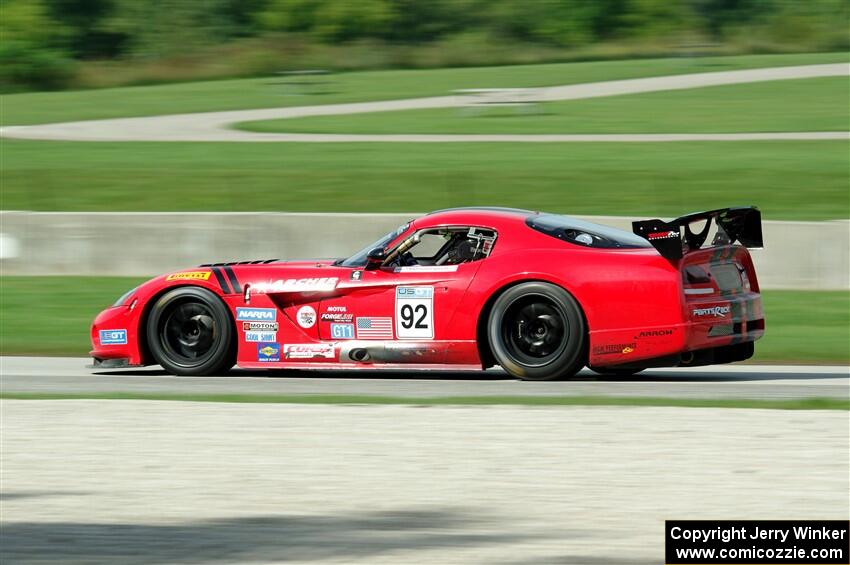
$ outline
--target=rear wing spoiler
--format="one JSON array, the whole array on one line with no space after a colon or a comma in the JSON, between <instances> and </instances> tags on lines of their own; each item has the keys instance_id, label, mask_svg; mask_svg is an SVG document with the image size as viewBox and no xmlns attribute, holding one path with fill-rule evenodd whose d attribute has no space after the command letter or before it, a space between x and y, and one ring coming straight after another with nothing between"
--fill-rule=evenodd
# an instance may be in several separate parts
<instances>
[{"instance_id":1,"label":"rear wing spoiler","mask_svg":"<svg viewBox=\"0 0 850 565\"><path fill-rule=\"evenodd\" d=\"M702 248L713 224L717 227L711 246L731 245L737 242L748 248L763 248L763 242L760 210L753 206L745 207L725 208L688 214L668 222L658 219L653 219L633 222L633 233L646 239L666 258L671 260L680 259L684 253ZM691 224L705 222L698 232L693 231Z\"/></svg>"}]
</instances>

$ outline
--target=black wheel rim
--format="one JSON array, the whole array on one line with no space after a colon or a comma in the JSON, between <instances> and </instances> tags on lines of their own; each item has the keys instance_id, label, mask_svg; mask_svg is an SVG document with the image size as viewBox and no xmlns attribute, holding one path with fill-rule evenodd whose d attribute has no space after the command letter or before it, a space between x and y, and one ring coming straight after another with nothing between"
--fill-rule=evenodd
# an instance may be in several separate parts
<instances>
[{"instance_id":1,"label":"black wheel rim","mask_svg":"<svg viewBox=\"0 0 850 565\"><path fill-rule=\"evenodd\" d=\"M186 300L170 304L162 316L160 326L160 343L174 362L184 365L196 365L204 362L213 354L218 333L213 312L208 305L192 300Z\"/></svg>"},{"instance_id":2,"label":"black wheel rim","mask_svg":"<svg viewBox=\"0 0 850 565\"><path fill-rule=\"evenodd\" d=\"M544 295L525 295L517 299L509 305L505 312L502 325L502 338L508 352L518 363L528 367L537 367L545 365L559 357L566 347L570 334L570 328L561 305Z\"/></svg>"}]
</instances>

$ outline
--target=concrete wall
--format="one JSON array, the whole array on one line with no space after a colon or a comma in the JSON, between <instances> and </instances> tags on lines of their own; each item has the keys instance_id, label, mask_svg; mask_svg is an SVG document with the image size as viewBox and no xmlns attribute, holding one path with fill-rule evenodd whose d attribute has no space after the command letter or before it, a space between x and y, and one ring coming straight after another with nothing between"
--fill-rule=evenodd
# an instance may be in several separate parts
<instances>
[{"instance_id":1,"label":"concrete wall","mask_svg":"<svg viewBox=\"0 0 850 565\"><path fill-rule=\"evenodd\" d=\"M0 269L4 275L153 275L209 262L254 259L296 259L346 256L419 214L295 214L273 213L65 213L0 211ZM850 289L850 220L823 222L764 222L765 250L752 250L762 288L813 289ZM613 217L582 217L589 220L629 230L633 218Z\"/></svg>"}]
</instances>

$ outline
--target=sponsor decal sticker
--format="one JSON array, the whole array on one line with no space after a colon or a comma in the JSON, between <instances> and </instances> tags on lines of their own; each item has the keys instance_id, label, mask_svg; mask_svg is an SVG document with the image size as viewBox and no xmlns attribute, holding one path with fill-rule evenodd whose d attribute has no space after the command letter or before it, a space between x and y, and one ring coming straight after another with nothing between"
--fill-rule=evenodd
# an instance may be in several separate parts
<instances>
[{"instance_id":1,"label":"sponsor decal sticker","mask_svg":"<svg viewBox=\"0 0 850 565\"><path fill-rule=\"evenodd\" d=\"M594 346L593 351L594 355L624 354L632 353L636 348L638 344L634 343L618 344L610 344L598 346Z\"/></svg>"},{"instance_id":2,"label":"sponsor decal sticker","mask_svg":"<svg viewBox=\"0 0 850 565\"><path fill-rule=\"evenodd\" d=\"M314 326L317 318L315 309L308 305L304 305L297 311L296 318L297 322L301 327L306 329Z\"/></svg>"},{"instance_id":3,"label":"sponsor decal sticker","mask_svg":"<svg viewBox=\"0 0 850 565\"><path fill-rule=\"evenodd\" d=\"M110 330L99 330L99 337L101 345L122 345L127 344L127 329L112 329Z\"/></svg>"},{"instance_id":4,"label":"sponsor decal sticker","mask_svg":"<svg viewBox=\"0 0 850 565\"><path fill-rule=\"evenodd\" d=\"M280 361L280 344L276 343L258 343L258 362L276 362Z\"/></svg>"},{"instance_id":5,"label":"sponsor decal sticker","mask_svg":"<svg viewBox=\"0 0 850 565\"><path fill-rule=\"evenodd\" d=\"M661 330L654 330L642 331L637 335L633 338L636 339L662 337L673 335L675 329L663 329Z\"/></svg>"},{"instance_id":6,"label":"sponsor decal sticker","mask_svg":"<svg viewBox=\"0 0 850 565\"><path fill-rule=\"evenodd\" d=\"M358 317L356 321L356 335L357 339L382 339L393 340L393 326L391 317Z\"/></svg>"},{"instance_id":7,"label":"sponsor decal sticker","mask_svg":"<svg viewBox=\"0 0 850 565\"><path fill-rule=\"evenodd\" d=\"M396 325L396 334L399 339L434 339L434 324L433 320L434 314L433 302L434 291L432 286L401 286L396 288L396 301L395 305Z\"/></svg>"},{"instance_id":8,"label":"sponsor decal sticker","mask_svg":"<svg viewBox=\"0 0 850 565\"><path fill-rule=\"evenodd\" d=\"M647 239L650 240L679 238L679 233L675 231L664 231L662 232L657 232L648 234Z\"/></svg>"},{"instance_id":9,"label":"sponsor decal sticker","mask_svg":"<svg viewBox=\"0 0 850 565\"><path fill-rule=\"evenodd\" d=\"M331 335L332 339L354 339L355 335L354 324L350 323L333 323L330 325Z\"/></svg>"},{"instance_id":10,"label":"sponsor decal sticker","mask_svg":"<svg viewBox=\"0 0 850 565\"><path fill-rule=\"evenodd\" d=\"M440 266L410 266L396 267L393 272L422 272L427 273L450 272L456 272L458 268L458 265L444 265Z\"/></svg>"},{"instance_id":11,"label":"sponsor decal sticker","mask_svg":"<svg viewBox=\"0 0 850 565\"><path fill-rule=\"evenodd\" d=\"M278 322L243 322L242 327L243 331L271 331L273 332L278 330ZM267 340L270 341L277 341L275 340Z\"/></svg>"},{"instance_id":12,"label":"sponsor decal sticker","mask_svg":"<svg viewBox=\"0 0 850 565\"><path fill-rule=\"evenodd\" d=\"M362 271L358 270L356 270L351 272L350 276L350 280L353 281L360 281L362 278Z\"/></svg>"},{"instance_id":13,"label":"sponsor decal sticker","mask_svg":"<svg viewBox=\"0 0 850 565\"><path fill-rule=\"evenodd\" d=\"M342 322L351 322L353 319L353 314L345 313L326 313L321 314L321 321Z\"/></svg>"},{"instance_id":14,"label":"sponsor decal sticker","mask_svg":"<svg viewBox=\"0 0 850 565\"><path fill-rule=\"evenodd\" d=\"M333 359L335 355L334 344L284 344L284 358L289 359L305 359L320 358Z\"/></svg>"},{"instance_id":15,"label":"sponsor decal sticker","mask_svg":"<svg viewBox=\"0 0 850 565\"><path fill-rule=\"evenodd\" d=\"M731 312L731 308L728 304L724 306L717 306L705 308L697 308L692 311L693 315L700 317L708 316L719 317L724 317Z\"/></svg>"},{"instance_id":16,"label":"sponsor decal sticker","mask_svg":"<svg viewBox=\"0 0 850 565\"><path fill-rule=\"evenodd\" d=\"M276 319L277 310L273 308L249 308L239 307L236 309L237 315L237 321L275 321Z\"/></svg>"},{"instance_id":17,"label":"sponsor decal sticker","mask_svg":"<svg viewBox=\"0 0 850 565\"><path fill-rule=\"evenodd\" d=\"M321 278L281 279L274 281L262 282L251 284L252 291L258 293L312 292L323 291L327 291L335 289L338 281L338 277L324 277Z\"/></svg>"},{"instance_id":18,"label":"sponsor decal sticker","mask_svg":"<svg viewBox=\"0 0 850 565\"><path fill-rule=\"evenodd\" d=\"M277 340L277 332L261 331L246 331L245 334L245 342L253 342L262 343L273 342Z\"/></svg>"},{"instance_id":19,"label":"sponsor decal sticker","mask_svg":"<svg viewBox=\"0 0 850 565\"><path fill-rule=\"evenodd\" d=\"M208 280L211 275L211 271L195 271L191 272L187 272L177 273L171 274L166 277L166 281L179 280Z\"/></svg>"}]
</instances>

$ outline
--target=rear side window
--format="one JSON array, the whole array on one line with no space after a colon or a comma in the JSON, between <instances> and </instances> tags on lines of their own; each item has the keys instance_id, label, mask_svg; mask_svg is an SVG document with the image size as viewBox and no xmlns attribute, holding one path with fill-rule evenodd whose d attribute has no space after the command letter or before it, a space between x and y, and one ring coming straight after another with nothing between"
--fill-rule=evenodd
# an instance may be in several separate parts
<instances>
[{"instance_id":1,"label":"rear side window","mask_svg":"<svg viewBox=\"0 0 850 565\"><path fill-rule=\"evenodd\" d=\"M580 220L566 216L545 214L529 216L525 222L530 228L561 240L584 247L617 249L636 248L648 248L652 245L643 238L626 231Z\"/></svg>"}]
</instances>

